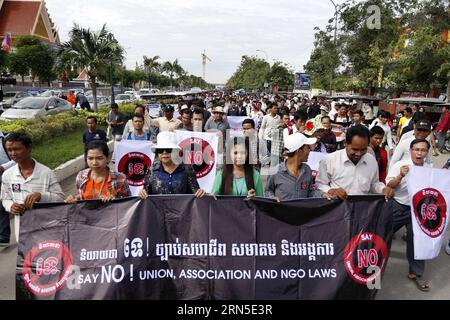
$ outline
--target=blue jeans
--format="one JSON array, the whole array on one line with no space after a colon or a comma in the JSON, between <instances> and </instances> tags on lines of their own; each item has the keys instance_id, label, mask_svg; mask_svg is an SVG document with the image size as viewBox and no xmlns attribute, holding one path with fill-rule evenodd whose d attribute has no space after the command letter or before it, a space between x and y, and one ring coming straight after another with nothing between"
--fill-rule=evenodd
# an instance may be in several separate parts
<instances>
[{"instance_id":1,"label":"blue jeans","mask_svg":"<svg viewBox=\"0 0 450 320\"><path fill-rule=\"evenodd\" d=\"M3 206L0 201L0 242L9 242L10 240L10 235L11 231L10 230L10 226L9 213L5 210Z\"/></svg>"}]
</instances>

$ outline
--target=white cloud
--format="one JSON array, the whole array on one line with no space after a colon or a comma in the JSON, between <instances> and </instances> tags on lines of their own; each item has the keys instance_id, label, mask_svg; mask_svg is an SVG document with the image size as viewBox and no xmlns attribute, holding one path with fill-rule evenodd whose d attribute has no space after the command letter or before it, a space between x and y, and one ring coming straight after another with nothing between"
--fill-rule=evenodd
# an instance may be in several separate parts
<instances>
[{"instance_id":1,"label":"white cloud","mask_svg":"<svg viewBox=\"0 0 450 320\"><path fill-rule=\"evenodd\" d=\"M126 50L127 54L127 67L134 68L136 62L141 63L143 55L151 56L158 55L164 60L178 60L189 73L201 76L201 54L205 48L207 55L213 60L207 66L207 81L215 83L224 83L236 69L240 62L242 55L254 55L265 59L265 54L255 51L259 49L265 51L271 64L274 59L288 63L298 70L306 63L313 48L315 26L323 27L334 13L334 8L328 0L309 1L281 0L230 0L224 1L200 0L78 0L71 4L64 0L47 0L46 3L51 17L58 27L62 41L67 40L69 32L74 22L97 31L105 23Z\"/></svg>"}]
</instances>

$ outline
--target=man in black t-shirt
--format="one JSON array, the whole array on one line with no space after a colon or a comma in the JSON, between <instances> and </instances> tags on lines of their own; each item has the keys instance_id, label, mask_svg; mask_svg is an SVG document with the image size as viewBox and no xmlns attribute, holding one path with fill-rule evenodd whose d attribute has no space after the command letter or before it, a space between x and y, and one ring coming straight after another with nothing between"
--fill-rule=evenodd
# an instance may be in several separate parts
<instances>
[{"instance_id":1,"label":"man in black t-shirt","mask_svg":"<svg viewBox=\"0 0 450 320\"><path fill-rule=\"evenodd\" d=\"M112 103L111 106L111 110L108 114L106 118L106 121L110 129L109 129L112 136L116 141L120 141L122 139L122 135L124 130L125 124L127 120L125 116L125 115L120 112L119 111L119 107L116 103Z\"/></svg>"},{"instance_id":2,"label":"man in black t-shirt","mask_svg":"<svg viewBox=\"0 0 450 320\"><path fill-rule=\"evenodd\" d=\"M90 116L88 117L87 118L87 129L83 134L83 142L85 145L90 142L94 140L99 140L107 142L107 133L100 129L97 129L97 118L94 116Z\"/></svg>"}]
</instances>

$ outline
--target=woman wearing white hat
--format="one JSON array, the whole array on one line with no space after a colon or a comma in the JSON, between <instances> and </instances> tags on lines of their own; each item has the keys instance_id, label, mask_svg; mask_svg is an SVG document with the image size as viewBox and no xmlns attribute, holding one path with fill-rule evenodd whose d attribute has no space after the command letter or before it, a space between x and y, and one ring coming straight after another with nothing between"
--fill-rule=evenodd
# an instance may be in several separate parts
<instances>
[{"instance_id":1,"label":"woman wearing white hat","mask_svg":"<svg viewBox=\"0 0 450 320\"><path fill-rule=\"evenodd\" d=\"M193 194L199 198L205 196L205 191L200 188L192 165L181 164L178 159L180 159L177 153L181 150L176 141L175 133L171 132L160 132L157 137L157 145L151 149L159 161L155 161L152 167L147 170L144 181L144 188L139 192L139 196L143 199L147 198L149 194Z\"/></svg>"}]
</instances>

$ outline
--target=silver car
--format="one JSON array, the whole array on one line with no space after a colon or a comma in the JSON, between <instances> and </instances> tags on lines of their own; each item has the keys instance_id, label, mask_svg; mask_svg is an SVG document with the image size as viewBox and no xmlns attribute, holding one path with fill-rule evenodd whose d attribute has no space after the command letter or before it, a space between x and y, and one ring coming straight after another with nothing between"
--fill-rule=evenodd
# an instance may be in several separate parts
<instances>
[{"instance_id":1,"label":"silver car","mask_svg":"<svg viewBox=\"0 0 450 320\"><path fill-rule=\"evenodd\" d=\"M54 97L29 97L20 101L7 110L1 114L0 119L1 120L9 121L19 119L28 119L40 116L43 116L55 114L63 112L69 112L73 110L71 104L66 100Z\"/></svg>"},{"instance_id":2,"label":"silver car","mask_svg":"<svg viewBox=\"0 0 450 320\"><path fill-rule=\"evenodd\" d=\"M4 93L3 101L0 102L0 108L4 110L9 108L21 100L27 97L31 97L31 95L26 92L20 91L10 91L12 92L8 92Z\"/></svg>"}]
</instances>

